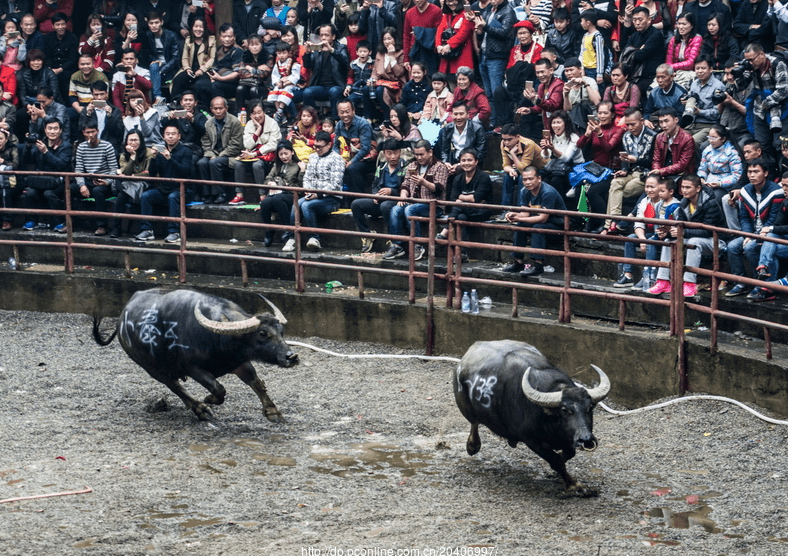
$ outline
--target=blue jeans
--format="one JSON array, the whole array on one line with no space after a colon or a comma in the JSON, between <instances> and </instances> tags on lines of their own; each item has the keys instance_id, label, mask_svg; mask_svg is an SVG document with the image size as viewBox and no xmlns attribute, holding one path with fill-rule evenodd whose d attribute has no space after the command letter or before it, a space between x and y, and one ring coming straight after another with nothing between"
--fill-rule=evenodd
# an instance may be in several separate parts
<instances>
[{"instance_id":1,"label":"blue jeans","mask_svg":"<svg viewBox=\"0 0 788 556\"><path fill-rule=\"evenodd\" d=\"M151 80L153 100L155 100L156 97L161 96L161 74L160 70L161 66L159 62L154 62L149 65L150 79Z\"/></svg>"},{"instance_id":2,"label":"blue jeans","mask_svg":"<svg viewBox=\"0 0 788 556\"><path fill-rule=\"evenodd\" d=\"M776 282L779 264L777 258L788 258L788 246L778 244L771 242L763 242L760 253L758 266L766 266L768 271L771 276L771 280ZM766 236L770 238L788 239L788 236L782 236L771 233Z\"/></svg>"},{"instance_id":3,"label":"blue jeans","mask_svg":"<svg viewBox=\"0 0 788 556\"><path fill-rule=\"evenodd\" d=\"M624 256L628 258L636 258L636 251L638 247L638 244L634 242L628 242L624 244ZM658 260L659 256L657 252L657 246L653 245L646 245L646 252L645 256L646 260ZM624 263L623 268L623 272L628 273L633 273L633 265L629 263ZM654 240L659 239L655 234L646 239ZM637 238L637 234L630 234L628 238Z\"/></svg>"},{"instance_id":4,"label":"blue jeans","mask_svg":"<svg viewBox=\"0 0 788 556\"><path fill-rule=\"evenodd\" d=\"M340 201L337 197L327 196L326 197L308 200L302 197L298 202L298 208L301 212L302 216L302 224L313 229L317 227L317 216L329 214L339 209ZM295 207L291 211L290 222L291 226L295 224ZM319 240L319 234L315 233L310 233L310 237L313 237ZM288 232L286 235L288 239L294 234Z\"/></svg>"},{"instance_id":5,"label":"blue jeans","mask_svg":"<svg viewBox=\"0 0 788 556\"><path fill-rule=\"evenodd\" d=\"M486 55L482 53L480 61L480 71L482 79L484 91L488 99L493 99L493 95L495 90L502 85L504 79L507 61L506 59L488 59ZM496 118L494 106L492 108L491 125L495 125Z\"/></svg>"},{"instance_id":6,"label":"blue jeans","mask_svg":"<svg viewBox=\"0 0 788 556\"><path fill-rule=\"evenodd\" d=\"M520 178L514 179L508 173L504 173L504 178L503 180L501 205L518 206L518 201L520 196L521 182Z\"/></svg>"},{"instance_id":7,"label":"blue jeans","mask_svg":"<svg viewBox=\"0 0 788 556\"><path fill-rule=\"evenodd\" d=\"M732 275L745 276L745 272L744 259L746 258L754 272L758 264L762 243L754 240L749 242L744 247L744 237L737 237L728 243L728 260Z\"/></svg>"},{"instance_id":8,"label":"blue jeans","mask_svg":"<svg viewBox=\"0 0 788 556\"><path fill-rule=\"evenodd\" d=\"M153 215L153 206L168 206L168 216L173 217L180 217L180 191L176 190L168 194L163 193L158 189L154 188L146 191L141 195L140 202L142 215ZM179 233L179 223L175 222L167 222L167 229L168 233ZM141 230L152 230L153 227L150 221L141 221ZM187 203L190 193L187 189Z\"/></svg>"},{"instance_id":9,"label":"blue jeans","mask_svg":"<svg viewBox=\"0 0 788 556\"><path fill-rule=\"evenodd\" d=\"M417 204L395 205L391 210L389 221L389 233L393 235L407 235L409 227L408 219L413 216L422 217L429 217L429 203L415 203ZM416 222L416 235L421 236L421 222ZM441 208L437 207L436 217L440 217L442 213ZM404 241L394 241L393 243L403 245Z\"/></svg>"},{"instance_id":10,"label":"blue jeans","mask_svg":"<svg viewBox=\"0 0 788 556\"><path fill-rule=\"evenodd\" d=\"M337 86L328 88L320 86L311 86L303 89L303 104L309 106L316 107L316 102L321 101L330 101L332 115L336 116L336 106L338 102L344 98L344 88Z\"/></svg>"},{"instance_id":11,"label":"blue jeans","mask_svg":"<svg viewBox=\"0 0 788 556\"><path fill-rule=\"evenodd\" d=\"M547 245L547 235L536 232L526 232L518 231L514 233L513 244L517 247L527 247L527 236L530 235L531 241L531 247L535 249L545 249ZM527 227L536 229L557 230L558 227L548 222L533 224L522 224L518 223L517 226ZM543 261L546 257L542 254L530 254L530 258L535 261ZM525 254L521 252L513 252L512 255L515 260L521 261Z\"/></svg>"}]
</instances>

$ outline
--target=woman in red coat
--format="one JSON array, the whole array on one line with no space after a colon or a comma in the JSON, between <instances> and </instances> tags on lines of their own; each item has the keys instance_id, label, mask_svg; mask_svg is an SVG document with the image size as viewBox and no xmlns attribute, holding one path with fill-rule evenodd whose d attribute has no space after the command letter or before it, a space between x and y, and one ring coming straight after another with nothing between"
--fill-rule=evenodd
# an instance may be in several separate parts
<instances>
[{"instance_id":1,"label":"woman in red coat","mask_svg":"<svg viewBox=\"0 0 788 556\"><path fill-rule=\"evenodd\" d=\"M436 50L440 58L439 71L448 74L454 74L458 68L462 66L473 67L473 49L471 37L474 29L474 23L466 18L463 6L458 0L444 0L442 18L436 30L435 41Z\"/></svg>"}]
</instances>

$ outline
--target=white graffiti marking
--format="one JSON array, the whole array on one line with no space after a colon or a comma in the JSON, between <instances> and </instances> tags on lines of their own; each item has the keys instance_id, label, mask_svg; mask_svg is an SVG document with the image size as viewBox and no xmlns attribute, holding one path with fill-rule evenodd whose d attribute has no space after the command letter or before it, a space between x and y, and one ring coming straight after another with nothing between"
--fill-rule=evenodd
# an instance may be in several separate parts
<instances>
[{"instance_id":1,"label":"white graffiti marking","mask_svg":"<svg viewBox=\"0 0 788 556\"><path fill-rule=\"evenodd\" d=\"M140 325L139 336L141 343L149 345L152 356L154 353L154 347L158 346L157 340L161 335L160 329L155 325L158 320L158 309L154 303L153 307L144 311L142 319L138 324Z\"/></svg>"},{"instance_id":2,"label":"white graffiti marking","mask_svg":"<svg viewBox=\"0 0 788 556\"><path fill-rule=\"evenodd\" d=\"M486 378L476 375L473 381L464 381L469 387L469 394L473 400L473 392L476 387L477 393L475 400L481 404L484 408L489 408L491 404L493 393L493 387L497 382L497 376L491 376Z\"/></svg>"},{"instance_id":3,"label":"white graffiti marking","mask_svg":"<svg viewBox=\"0 0 788 556\"><path fill-rule=\"evenodd\" d=\"M129 334L129 330L134 331L134 323L129 320L129 315L128 311L124 311L123 315L123 319L120 325L120 334L124 341L127 345L131 344Z\"/></svg>"},{"instance_id":4,"label":"white graffiti marking","mask_svg":"<svg viewBox=\"0 0 788 556\"><path fill-rule=\"evenodd\" d=\"M174 330L178 323L177 321L165 321L164 324L169 326L164 334L164 338L172 341L168 347L168 349L172 349L175 347L181 347L185 349L189 349L189 346L184 345L178 343L178 336L175 330Z\"/></svg>"}]
</instances>

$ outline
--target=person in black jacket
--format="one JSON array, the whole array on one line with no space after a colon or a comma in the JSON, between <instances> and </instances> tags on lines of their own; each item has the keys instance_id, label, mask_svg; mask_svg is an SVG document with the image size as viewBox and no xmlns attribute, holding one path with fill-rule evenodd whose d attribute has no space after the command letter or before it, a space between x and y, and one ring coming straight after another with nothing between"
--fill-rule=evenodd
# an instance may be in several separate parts
<instances>
[{"instance_id":1,"label":"person in black jacket","mask_svg":"<svg viewBox=\"0 0 788 556\"><path fill-rule=\"evenodd\" d=\"M155 177L186 179L190 178L192 174L192 150L181 142L181 135L178 126L171 124L164 129L163 137L165 144L164 148L157 148L156 153L150 164L149 170L150 176ZM152 215L154 206L167 206L169 217L180 217L180 187L178 182L168 182L150 181L151 187L140 196L141 214L146 215ZM145 242L154 240L153 224L149 221L141 221L141 233L136 236L136 240ZM179 224L176 222L168 222L167 227L168 234L164 241L168 243L180 243ZM185 191L188 204L193 194L193 190L188 185Z\"/></svg>"},{"instance_id":2,"label":"person in black jacket","mask_svg":"<svg viewBox=\"0 0 788 556\"><path fill-rule=\"evenodd\" d=\"M739 44L742 49L748 44L756 42L761 44L768 51L773 51L773 39L772 27L768 22L768 16L767 11L770 3L766 0L745 0L740 3L736 17L733 23L733 31L735 35L739 37Z\"/></svg>"},{"instance_id":3,"label":"person in black jacket","mask_svg":"<svg viewBox=\"0 0 788 556\"><path fill-rule=\"evenodd\" d=\"M66 172L71 171L71 159L73 151L71 144L62 139L63 123L59 120L48 116L44 121L44 137L40 137L33 145L34 153L35 169L44 172ZM44 201L51 210L63 210L64 182L63 177L45 176L32 176L27 178L22 197L23 208L32 209ZM41 228L45 229L50 227L51 222L37 221L30 218L23 227L26 232ZM50 218L61 221L54 229L58 231L65 228L62 215Z\"/></svg>"},{"instance_id":4,"label":"person in black jacket","mask_svg":"<svg viewBox=\"0 0 788 556\"><path fill-rule=\"evenodd\" d=\"M126 131L123 122L123 116L118 108L112 105L109 100L108 87L107 83L101 80L91 84L91 94L93 99L80 114L77 127L81 136L81 130L87 127L96 127L99 131L99 139L109 142L118 154ZM106 103L103 107L98 108L94 105L96 101Z\"/></svg>"},{"instance_id":5,"label":"person in black jacket","mask_svg":"<svg viewBox=\"0 0 788 556\"><path fill-rule=\"evenodd\" d=\"M344 96L344 89L347 82L349 63L347 47L336 40L336 28L330 23L319 28L320 44L320 50L308 52L304 57L304 66L312 72L308 86L303 90L303 105L315 107L317 101L329 100L332 108L332 112L336 119L336 105ZM308 48L312 43L307 40L306 44Z\"/></svg>"},{"instance_id":6,"label":"person in black jacket","mask_svg":"<svg viewBox=\"0 0 788 556\"><path fill-rule=\"evenodd\" d=\"M242 48L246 48L246 43L248 36L256 34L267 9L268 5L262 0L234 0L233 7L233 21L232 25L235 32L236 41Z\"/></svg>"},{"instance_id":7,"label":"person in black jacket","mask_svg":"<svg viewBox=\"0 0 788 556\"><path fill-rule=\"evenodd\" d=\"M79 41L76 35L67 29L68 16L58 11L51 19L55 31L45 35L45 53L47 65L56 74L58 82L58 89L62 99L67 98L70 79L73 73L77 71Z\"/></svg>"},{"instance_id":8,"label":"person in black jacket","mask_svg":"<svg viewBox=\"0 0 788 556\"><path fill-rule=\"evenodd\" d=\"M474 148L464 148L459 155L459 165L460 169L453 181L448 200L460 203L493 204L493 191L490 176L479 168L479 154ZM493 210L458 205L451 208L446 218L463 221L480 222L486 221L492 216ZM445 240L448 236L448 229L444 228L437 236L437 240ZM462 241L467 241L468 237L467 227L461 226ZM462 260L467 261L467 250L462 248Z\"/></svg>"},{"instance_id":9,"label":"person in black jacket","mask_svg":"<svg viewBox=\"0 0 788 556\"><path fill-rule=\"evenodd\" d=\"M737 41L733 36L729 28L722 27L724 20L724 15L716 13L710 16L706 28L707 31L702 42L700 55L707 57L712 60L712 70L715 72L722 72L727 61L734 59L738 61L741 57L741 49ZM719 74L715 75L720 78Z\"/></svg>"},{"instance_id":10,"label":"person in black jacket","mask_svg":"<svg viewBox=\"0 0 788 556\"><path fill-rule=\"evenodd\" d=\"M681 178L680 190L683 197L679 207L674 213L675 219L679 221L700 223L721 228L725 225L725 219L714 192L709 186L701 184L700 178L696 175L688 175ZM703 255L710 256L714 249L712 233L706 229L692 228L684 228L684 244L696 246L686 250L685 266L699 267ZM657 273L657 283L647 292L652 295L658 295L672 291L668 267L660 267ZM697 274L685 270L683 278L683 296L692 297L697 294ZM658 228L656 232L660 239L675 239L677 232L676 226ZM672 249L669 244L662 248L660 261L670 262ZM720 239L718 248L724 248L724 242Z\"/></svg>"},{"instance_id":11,"label":"person in black jacket","mask_svg":"<svg viewBox=\"0 0 788 556\"><path fill-rule=\"evenodd\" d=\"M171 125L175 125L179 129L181 136L181 141L188 145L200 146L202 137L205 132L205 125L207 121L206 115L201 111L197 109L197 104L195 95L190 89L182 93L179 100L179 108L165 113L162 119L162 130ZM175 113L179 110L185 110L187 114L183 116Z\"/></svg>"},{"instance_id":12,"label":"person in black jacket","mask_svg":"<svg viewBox=\"0 0 788 556\"><path fill-rule=\"evenodd\" d=\"M476 36L480 49L480 55L479 66L485 93L488 99L492 99L496 89L502 85L508 60L513 44L513 31L517 18L511 4L506 0L491 0L489 4L482 10L480 16L472 18L476 29ZM491 120L493 127L499 125L493 108Z\"/></svg>"},{"instance_id":13,"label":"person in black jacket","mask_svg":"<svg viewBox=\"0 0 788 556\"><path fill-rule=\"evenodd\" d=\"M628 38L621 42L625 44L620 61L628 63L633 71L640 66L644 68L635 82L641 91L641 98L646 98L647 90L655 77L657 68L665 59L665 45L662 33L651 25L649 10L641 5L633 10L631 25L627 27L628 19L622 30L622 34ZM625 60L624 55L630 47L634 51L630 58Z\"/></svg>"},{"instance_id":14,"label":"person in black jacket","mask_svg":"<svg viewBox=\"0 0 788 556\"><path fill-rule=\"evenodd\" d=\"M155 55L149 66L152 88L152 93L154 100L163 99L161 87L162 82L170 82L180 68L181 60L181 42L176 34L170 30L163 27L164 19L158 12L151 12L148 18L148 28L146 32L149 41L153 46Z\"/></svg>"}]
</instances>

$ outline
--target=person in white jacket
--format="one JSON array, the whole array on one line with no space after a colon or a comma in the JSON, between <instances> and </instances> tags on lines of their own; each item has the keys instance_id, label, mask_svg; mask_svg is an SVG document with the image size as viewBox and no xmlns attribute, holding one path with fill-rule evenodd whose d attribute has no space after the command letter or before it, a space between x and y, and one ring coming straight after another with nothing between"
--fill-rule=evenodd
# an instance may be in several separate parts
<instances>
[{"instance_id":1,"label":"person in white jacket","mask_svg":"<svg viewBox=\"0 0 788 556\"><path fill-rule=\"evenodd\" d=\"M279 125L273 119L265 115L261 100L251 105L250 119L244 128L243 139L243 148L234 167L235 183L241 184L246 182L247 169L251 167L255 184L263 184L266 175L273 163L277 144L282 139ZM229 204L234 205L245 205L244 188L236 186L236 194ZM259 198L255 197L254 203L258 203Z\"/></svg>"}]
</instances>

